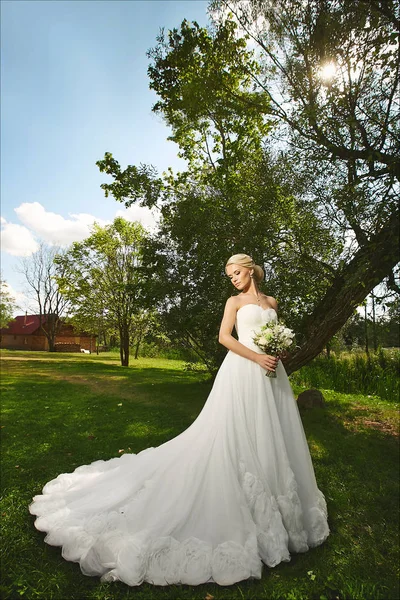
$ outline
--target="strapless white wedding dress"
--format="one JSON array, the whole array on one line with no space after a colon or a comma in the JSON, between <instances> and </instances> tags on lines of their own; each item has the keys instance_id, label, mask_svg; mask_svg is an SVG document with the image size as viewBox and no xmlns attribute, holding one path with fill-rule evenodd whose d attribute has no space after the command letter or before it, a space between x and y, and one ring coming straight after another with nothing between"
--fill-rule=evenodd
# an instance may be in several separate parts
<instances>
[{"instance_id":1,"label":"strapless white wedding dress","mask_svg":"<svg viewBox=\"0 0 400 600\"><path fill-rule=\"evenodd\" d=\"M259 365L232 352L228 352L201 413L191 426L181 434L160 446L79 467L72 473L63 474L46 484L41 495L34 496L29 512L37 516L35 527L48 533L45 540L49 545L62 546L62 555L66 560L79 562L83 574L101 576L105 581L119 580L131 586L139 585L144 581L157 585L182 584L196 585L213 581L221 585L229 585L248 578L260 578L263 563L272 568L282 561L290 561L290 552L300 553L323 543L329 534L325 499L316 482L312 462L297 405L282 363L277 366L277 378L270 379ZM259 352L252 340L253 332L267 320L276 319L276 311L248 303L238 310L236 325L239 341Z\"/></svg>"}]
</instances>

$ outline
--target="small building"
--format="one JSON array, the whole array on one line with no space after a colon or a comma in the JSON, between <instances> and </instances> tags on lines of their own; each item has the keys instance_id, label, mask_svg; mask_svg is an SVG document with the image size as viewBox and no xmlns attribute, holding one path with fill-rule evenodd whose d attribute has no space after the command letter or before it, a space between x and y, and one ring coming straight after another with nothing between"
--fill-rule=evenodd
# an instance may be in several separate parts
<instances>
[{"instance_id":1,"label":"small building","mask_svg":"<svg viewBox=\"0 0 400 600\"><path fill-rule=\"evenodd\" d=\"M41 326L39 315L27 315L18 316L8 323L8 326L0 329L0 348L9 349L47 351L49 347L47 338ZM71 324L62 323L60 330L56 337L55 346L56 350L63 351L79 352L83 349L91 352L96 350L96 336L78 332L74 328ZM42 317L43 328L46 328L46 317Z\"/></svg>"}]
</instances>

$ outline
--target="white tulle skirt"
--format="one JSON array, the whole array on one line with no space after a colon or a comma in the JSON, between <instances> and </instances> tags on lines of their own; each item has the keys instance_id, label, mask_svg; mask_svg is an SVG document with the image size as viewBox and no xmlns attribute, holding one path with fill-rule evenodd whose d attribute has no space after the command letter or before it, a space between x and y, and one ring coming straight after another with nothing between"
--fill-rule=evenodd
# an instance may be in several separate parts
<instances>
[{"instance_id":1,"label":"white tulle skirt","mask_svg":"<svg viewBox=\"0 0 400 600\"><path fill-rule=\"evenodd\" d=\"M46 484L41 495L34 496L29 512L37 516L35 527L48 533L45 540L49 545L62 546L62 555L66 560L79 562L83 574L99 576L108 581L119 580L131 586L139 585L144 581L157 585L182 584L196 585L212 581L224 586L249 578L260 578L263 563L270 567L289 560L291 552L300 553L323 543L329 534L326 501L317 486L308 447L298 409L283 365L278 363L276 379L269 379L259 365L228 351L202 412L186 431L161 446L80 467L72 473L63 474Z\"/></svg>"}]
</instances>

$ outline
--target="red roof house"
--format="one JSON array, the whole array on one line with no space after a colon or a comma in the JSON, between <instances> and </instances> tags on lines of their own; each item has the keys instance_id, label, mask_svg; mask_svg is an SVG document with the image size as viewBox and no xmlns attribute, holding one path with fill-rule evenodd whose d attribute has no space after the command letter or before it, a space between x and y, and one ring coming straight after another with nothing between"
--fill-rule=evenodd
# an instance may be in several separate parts
<instances>
[{"instance_id":1,"label":"red roof house","mask_svg":"<svg viewBox=\"0 0 400 600\"><path fill-rule=\"evenodd\" d=\"M0 329L0 347L8 349L31 350L39 350L44 351L48 350L48 340L41 326L39 315L26 315L22 316L18 316L8 323L7 327ZM95 349L96 341L96 336L78 332L69 324L63 323L59 332L56 337L56 349L65 351L69 346L72 351L79 351L83 349L91 351ZM42 317L42 322L44 329L46 326L46 317Z\"/></svg>"}]
</instances>

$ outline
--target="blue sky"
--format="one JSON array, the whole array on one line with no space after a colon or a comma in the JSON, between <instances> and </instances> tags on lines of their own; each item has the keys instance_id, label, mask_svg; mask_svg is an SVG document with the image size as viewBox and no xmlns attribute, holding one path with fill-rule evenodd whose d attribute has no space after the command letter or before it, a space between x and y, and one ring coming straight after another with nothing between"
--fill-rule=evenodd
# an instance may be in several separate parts
<instances>
[{"instance_id":1,"label":"blue sky","mask_svg":"<svg viewBox=\"0 0 400 600\"><path fill-rule=\"evenodd\" d=\"M144 225L152 223L152 216L135 208L125 213L124 206L105 196L99 185L107 180L94 163L108 151L124 166L128 164L151 163L161 171L171 166L177 170L182 163L177 157L177 146L166 139L170 132L163 121L150 110L157 98L149 88L146 51L156 43L156 37L161 27L168 29L178 26L183 19L195 20L204 26L207 22L207 2L200 0L151 0L145 1L51 0L41 1L8 0L1 2L1 82L1 193L2 239L1 267L3 276L17 294L17 300L24 310L24 279L14 270L17 263L34 250L40 240L65 244L85 237L94 218L101 223L111 221L119 210L130 219L140 218Z\"/></svg>"}]
</instances>

